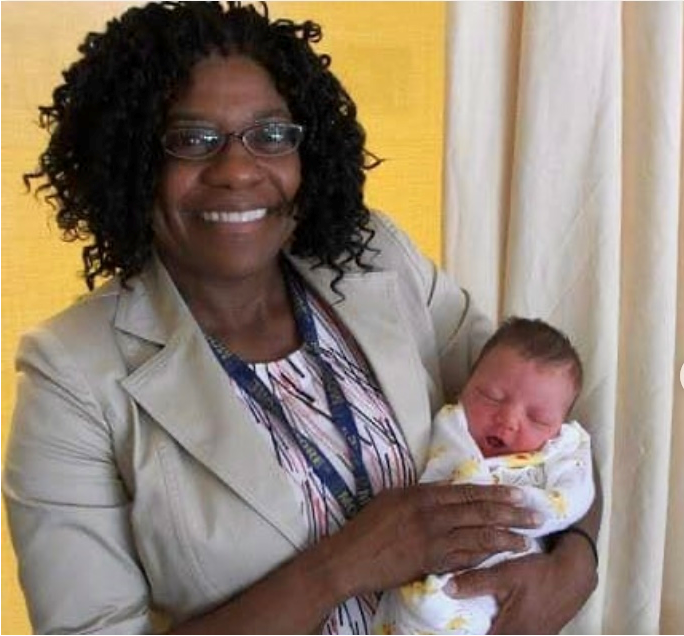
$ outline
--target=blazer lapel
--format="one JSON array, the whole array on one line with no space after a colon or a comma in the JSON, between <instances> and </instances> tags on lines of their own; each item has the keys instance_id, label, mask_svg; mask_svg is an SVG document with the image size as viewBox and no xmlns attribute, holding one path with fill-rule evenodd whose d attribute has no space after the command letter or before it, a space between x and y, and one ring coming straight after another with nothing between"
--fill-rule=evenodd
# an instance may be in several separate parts
<instances>
[{"instance_id":1,"label":"blazer lapel","mask_svg":"<svg viewBox=\"0 0 684 636\"><path fill-rule=\"evenodd\" d=\"M225 373L208 346L202 333L161 263L156 260L129 291L122 294L115 320L116 329L149 353L143 356L130 355L136 362L122 385L132 398L189 453L237 493L299 549L307 542L307 530L287 475L279 465L267 441L256 428L243 404L230 388ZM394 412L417 464L422 466L430 427L430 409L421 362L402 315L396 277L392 272L347 273L337 288L346 296L343 301L330 289L331 273L323 268L311 270L304 261L290 258L294 265L323 299L327 301L358 342Z\"/></svg>"},{"instance_id":2,"label":"blazer lapel","mask_svg":"<svg viewBox=\"0 0 684 636\"><path fill-rule=\"evenodd\" d=\"M328 270L323 268L312 270L305 261L289 256L292 263L307 281L330 305L355 338L367 359L404 433L407 443L417 465L422 467L425 457L430 427L430 408L424 369L401 308L396 273L387 271L355 273L347 273L338 284L338 289L344 296L344 300L329 288L334 275Z\"/></svg>"},{"instance_id":3,"label":"blazer lapel","mask_svg":"<svg viewBox=\"0 0 684 636\"><path fill-rule=\"evenodd\" d=\"M298 548L305 547L307 531L288 477L279 465L268 443L254 425L242 403L230 388L225 373L208 346L202 333L161 264L157 262L141 279L129 295L123 294L115 324L119 330L140 339L155 342L162 347L139 366L122 382L122 386L142 408L196 459L228 485Z\"/></svg>"}]
</instances>

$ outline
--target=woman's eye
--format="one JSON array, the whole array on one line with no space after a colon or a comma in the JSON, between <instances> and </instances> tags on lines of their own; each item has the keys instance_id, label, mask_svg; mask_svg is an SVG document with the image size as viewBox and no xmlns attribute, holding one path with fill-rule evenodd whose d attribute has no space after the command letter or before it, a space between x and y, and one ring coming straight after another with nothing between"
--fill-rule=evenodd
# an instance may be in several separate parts
<instances>
[{"instance_id":1,"label":"woman's eye","mask_svg":"<svg viewBox=\"0 0 684 636\"><path fill-rule=\"evenodd\" d=\"M287 145L289 142L289 138L285 129L277 124L274 124L256 128L250 131L250 141L253 145L261 147Z\"/></svg>"},{"instance_id":2,"label":"woman's eye","mask_svg":"<svg viewBox=\"0 0 684 636\"><path fill-rule=\"evenodd\" d=\"M216 144L218 140L218 136L210 132L204 131L187 131L180 134L180 144L188 147L203 146L212 146Z\"/></svg>"},{"instance_id":3,"label":"woman's eye","mask_svg":"<svg viewBox=\"0 0 684 636\"><path fill-rule=\"evenodd\" d=\"M174 153L179 153L185 156L203 156L215 149L221 142L221 135L214 131L203 129L181 128L183 129L173 129L168 132L165 137L165 144L168 150Z\"/></svg>"}]
</instances>

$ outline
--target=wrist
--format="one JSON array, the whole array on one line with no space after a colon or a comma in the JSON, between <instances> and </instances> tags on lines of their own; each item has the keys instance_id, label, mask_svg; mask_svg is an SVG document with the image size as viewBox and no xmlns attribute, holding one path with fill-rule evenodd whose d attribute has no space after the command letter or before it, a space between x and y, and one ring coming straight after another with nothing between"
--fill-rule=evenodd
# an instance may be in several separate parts
<instances>
[{"instance_id":1,"label":"wrist","mask_svg":"<svg viewBox=\"0 0 684 636\"><path fill-rule=\"evenodd\" d=\"M596 541L592 535L586 530L578 526L572 525L567 528L555 534L555 538L556 546L559 542L572 543L572 540L567 538L572 535L576 538L581 540L592 555L595 568L598 569L599 563L599 556Z\"/></svg>"},{"instance_id":2,"label":"wrist","mask_svg":"<svg viewBox=\"0 0 684 636\"><path fill-rule=\"evenodd\" d=\"M570 573L573 580L589 594L595 589L598 583L598 553L594 554L595 542L591 546L588 539L593 538L585 532L563 531L552 535L550 547L551 554L560 565L563 571Z\"/></svg>"},{"instance_id":3,"label":"wrist","mask_svg":"<svg viewBox=\"0 0 684 636\"><path fill-rule=\"evenodd\" d=\"M355 594L353 587L349 580L349 569L345 567L339 551L335 549L334 534L332 537L324 538L307 551L303 556L302 566L309 574L313 583L318 587L323 596L323 602L330 607L334 607L342 603Z\"/></svg>"}]
</instances>

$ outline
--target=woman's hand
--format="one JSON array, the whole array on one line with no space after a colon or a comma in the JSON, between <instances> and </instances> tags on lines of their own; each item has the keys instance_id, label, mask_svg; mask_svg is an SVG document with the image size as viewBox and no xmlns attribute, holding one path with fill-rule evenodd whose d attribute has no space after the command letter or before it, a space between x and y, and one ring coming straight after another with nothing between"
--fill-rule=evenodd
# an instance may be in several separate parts
<instances>
[{"instance_id":1,"label":"woman's hand","mask_svg":"<svg viewBox=\"0 0 684 636\"><path fill-rule=\"evenodd\" d=\"M531 512L516 505L522 499L515 489L497 486L422 484L408 488L383 491L337 533L319 543L314 550L324 552L330 578L342 599L358 594L389 589L432 573L442 573L474 566L492 553L504 550L523 551L526 547L526 538L509 531L507 527L534 527L535 519Z\"/></svg>"},{"instance_id":2,"label":"woman's hand","mask_svg":"<svg viewBox=\"0 0 684 636\"><path fill-rule=\"evenodd\" d=\"M568 536L568 543L556 547L551 553L537 554L504 562L495 566L479 570L472 570L458 575L451 580L445 591L456 598L493 594L500 608L489 632L493 634L556 634L574 617L596 587L598 580L595 561L591 552L581 542L573 548L569 543L577 537Z\"/></svg>"},{"instance_id":3,"label":"woman's hand","mask_svg":"<svg viewBox=\"0 0 684 636\"><path fill-rule=\"evenodd\" d=\"M535 525L532 513L516 505L522 498L515 489L499 486L423 484L407 488L383 491L338 532L310 547L229 601L206 614L176 626L176 633L275 633L314 633L335 606L354 595L388 589L435 572L444 572L472 566L493 552L504 550L522 551L527 541L521 536L503 528L510 526L530 527Z\"/></svg>"}]
</instances>

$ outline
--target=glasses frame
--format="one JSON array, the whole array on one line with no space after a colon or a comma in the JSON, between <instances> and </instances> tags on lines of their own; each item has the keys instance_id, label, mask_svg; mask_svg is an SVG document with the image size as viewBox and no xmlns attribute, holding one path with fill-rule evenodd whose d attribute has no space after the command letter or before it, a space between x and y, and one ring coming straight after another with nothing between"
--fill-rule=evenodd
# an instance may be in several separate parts
<instances>
[{"instance_id":1,"label":"glasses frame","mask_svg":"<svg viewBox=\"0 0 684 636\"><path fill-rule=\"evenodd\" d=\"M193 125L188 124L176 126L164 133L161 139L162 146L166 154L178 159L189 161L202 161L213 158L224 150L232 139L237 139L250 155L261 158L274 158L286 156L297 151L303 141L305 129L303 125L291 122L275 121L269 121L252 124L240 130L231 132L223 132L211 126ZM274 126L287 126L289 130L297 130L298 136L294 147L284 152L270 153L255 152L245 141L247 135L253 130ZM209 153L193 157L173 152L167 146L166 139L172 133L181 130L200 130L215 133L220 140L220 144Z\"/></svg>"}]
</instances>

